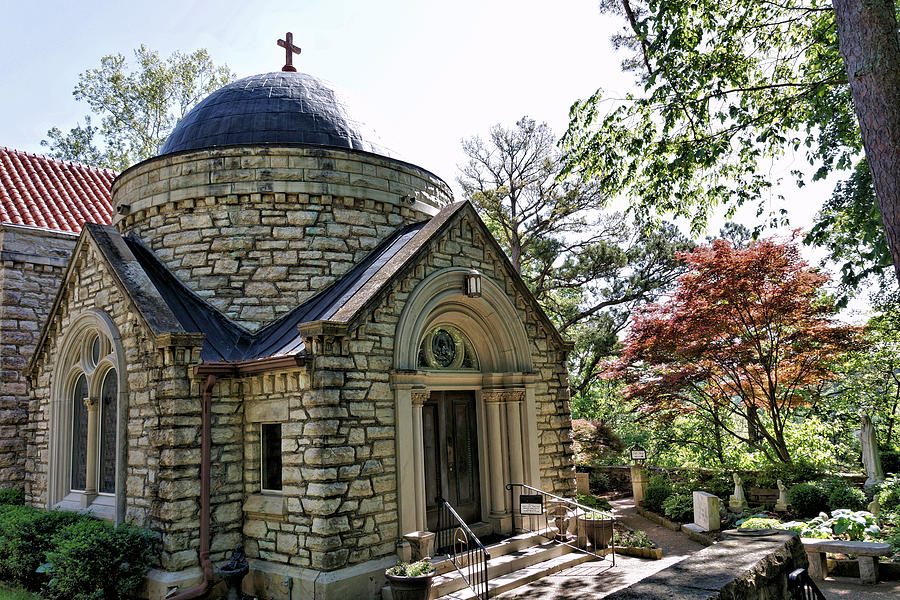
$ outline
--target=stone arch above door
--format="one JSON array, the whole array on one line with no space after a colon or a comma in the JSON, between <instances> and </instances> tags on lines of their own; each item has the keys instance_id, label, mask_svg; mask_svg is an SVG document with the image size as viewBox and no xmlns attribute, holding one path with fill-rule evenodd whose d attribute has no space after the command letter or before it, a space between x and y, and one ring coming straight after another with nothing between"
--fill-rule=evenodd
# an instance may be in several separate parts
<instances>
[{"instance_id":1,"label":"stone arch above door","mask_svg":"<svg viewBox=\"0 0 900 600\"><path fill-rule=\"evenodd\" d=\"M422 281L411 293L403 310L396 330L394 364L395 370L416 370L418 365L418 352L421 341L428 331L441 324L452 325L464 333L471 342L479 359L479 370L483 372L504 373L532 371L533 364L527 335L518 313L504 290L490 278L482 275L482 296L477 298L466 297L463 291L464 277L467 272L465 268L448 268L434 273Z\"/></svg>"},{"instance_id":2,"label":"stone arch above door","mask_svg":"<svg viewBox=\"0 0 900 600\"><path fill-rule=\"evenodd\" d=\"M506 482L540 485L535 393L538 376L533 370L532 346L519 313L502 285L483 275L481 296L473 298L464 294L464 279L468 269L456 267L440 270L421 281L409 295L396 329L394 344L394 369L391 379L395 396L396 432L401 533L425 529L427 520L423 407L433 392L465 391L474 394L482 518L489 521L495 532L509 533L512 523ZM470 344L477 358L477 368L455 365L419 366L419 350L424 337L441 328L456 332Z\"/></svg>"}]
</instances>

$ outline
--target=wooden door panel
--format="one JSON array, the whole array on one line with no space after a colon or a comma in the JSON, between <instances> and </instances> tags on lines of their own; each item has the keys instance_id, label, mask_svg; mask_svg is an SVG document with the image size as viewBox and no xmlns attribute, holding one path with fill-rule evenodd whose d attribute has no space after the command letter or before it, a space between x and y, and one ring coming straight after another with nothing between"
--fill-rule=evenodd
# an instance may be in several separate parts
<instances>
[{"instance_id":1,"label":"wooden door panel","mask_svg":"<svg viewBox=\"0 0 900 600\"><path fill-rule=\"evenodd\" d=\"M429 529L437 525L437 506L434 499L438 494L449 502L465 521L470 522L480 521L480 483L477 453L476 413L473 392L432 392L428 401L423 407L423 422L427 517Z\"/></svg>"}]
</instances>

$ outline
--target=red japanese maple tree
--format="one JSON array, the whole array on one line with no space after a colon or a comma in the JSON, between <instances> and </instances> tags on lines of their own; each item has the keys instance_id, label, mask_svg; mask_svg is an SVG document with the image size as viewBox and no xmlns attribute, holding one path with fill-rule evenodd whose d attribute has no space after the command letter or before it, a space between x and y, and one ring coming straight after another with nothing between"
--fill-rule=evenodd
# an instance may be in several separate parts
<instances>
[{"instance_id":1,"label":"red japanese maple tree","mask_svg":"<svg viewBox=\"0 0 900 600\"><path fill-rule=\"evenodd\" d=\"M858 344L859 328L836 322L834 305L821 289L829 277L813 271L801 256L795 240L781 241L766 239L737 249L724 239L679 255L690 269L679 278L677 288L666 301L639 309L625 340L621 357L607 368L605 376L625 379L625 397L635 401L639 410L649 413L704 411L718 427L761 451L771 460L792 463L783 432L794 408L815 402L822 384L833 376L833 359ZM746 431L734 425L738 420L747 423Z\"/></svg>"}]
</instances>

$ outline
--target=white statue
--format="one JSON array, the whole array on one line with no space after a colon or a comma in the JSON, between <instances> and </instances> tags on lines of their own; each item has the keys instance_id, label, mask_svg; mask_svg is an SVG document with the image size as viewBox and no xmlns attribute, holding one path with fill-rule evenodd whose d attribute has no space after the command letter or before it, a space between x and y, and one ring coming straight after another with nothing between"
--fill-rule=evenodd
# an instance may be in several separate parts
<instances>
[{"instance_id":1,"label":"white statue","mask_svg":"<svg viewBox=\"0 0 900 600\"><path fill-rule=\"evenodd\" d=\"M735 489L734 493L729 500L729 510L735 513L740 513L749 507L742 486L742 481L739 475L735 472L733 475L733 479L735 483Z\"/></svg>"},{"instance_id":2,"label":"white statue","mask_svg":"<svg viewBox=\"0 0 900 600\"><path fill-rule=\"evenodd\" d=\"M774 507L774 511L783 512L787 510L787 506L786 489L784 485L780 479L777 482L777 486L779 491L779 495Z\"/></svg>"},{"instance_id":3,"label":"white statue","mask_svg":"<svg viewBox=\"0 0 900 600\"><path fill-rule=\"evenodd\" d=\"M876 440L874 427L871 420L867 414L861 414L861 426L859 435L862 451L862 461L866 471L867 479L864 486L868 488L884 480L884 476L882 468Z\"/></svg>"}]
</instances>

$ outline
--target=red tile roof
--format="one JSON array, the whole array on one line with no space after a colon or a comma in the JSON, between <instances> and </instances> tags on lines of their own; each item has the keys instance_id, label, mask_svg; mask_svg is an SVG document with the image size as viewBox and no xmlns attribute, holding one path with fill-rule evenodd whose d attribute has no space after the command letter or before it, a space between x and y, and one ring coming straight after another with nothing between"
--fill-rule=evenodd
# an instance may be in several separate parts
<instances>
[{"instance_id":1,"label":"red tile roof","mask_svg":"<svg viewBox=\"0 0 900 600\"><path fill-rule=\"evenodd\" d=\"M41 227L70 232L80 232L85 222L109 224L112 218L111 185L116 175L113 171L54 159L7 148L0 146L0 222Z\"/></svg>"}]
</instances>

